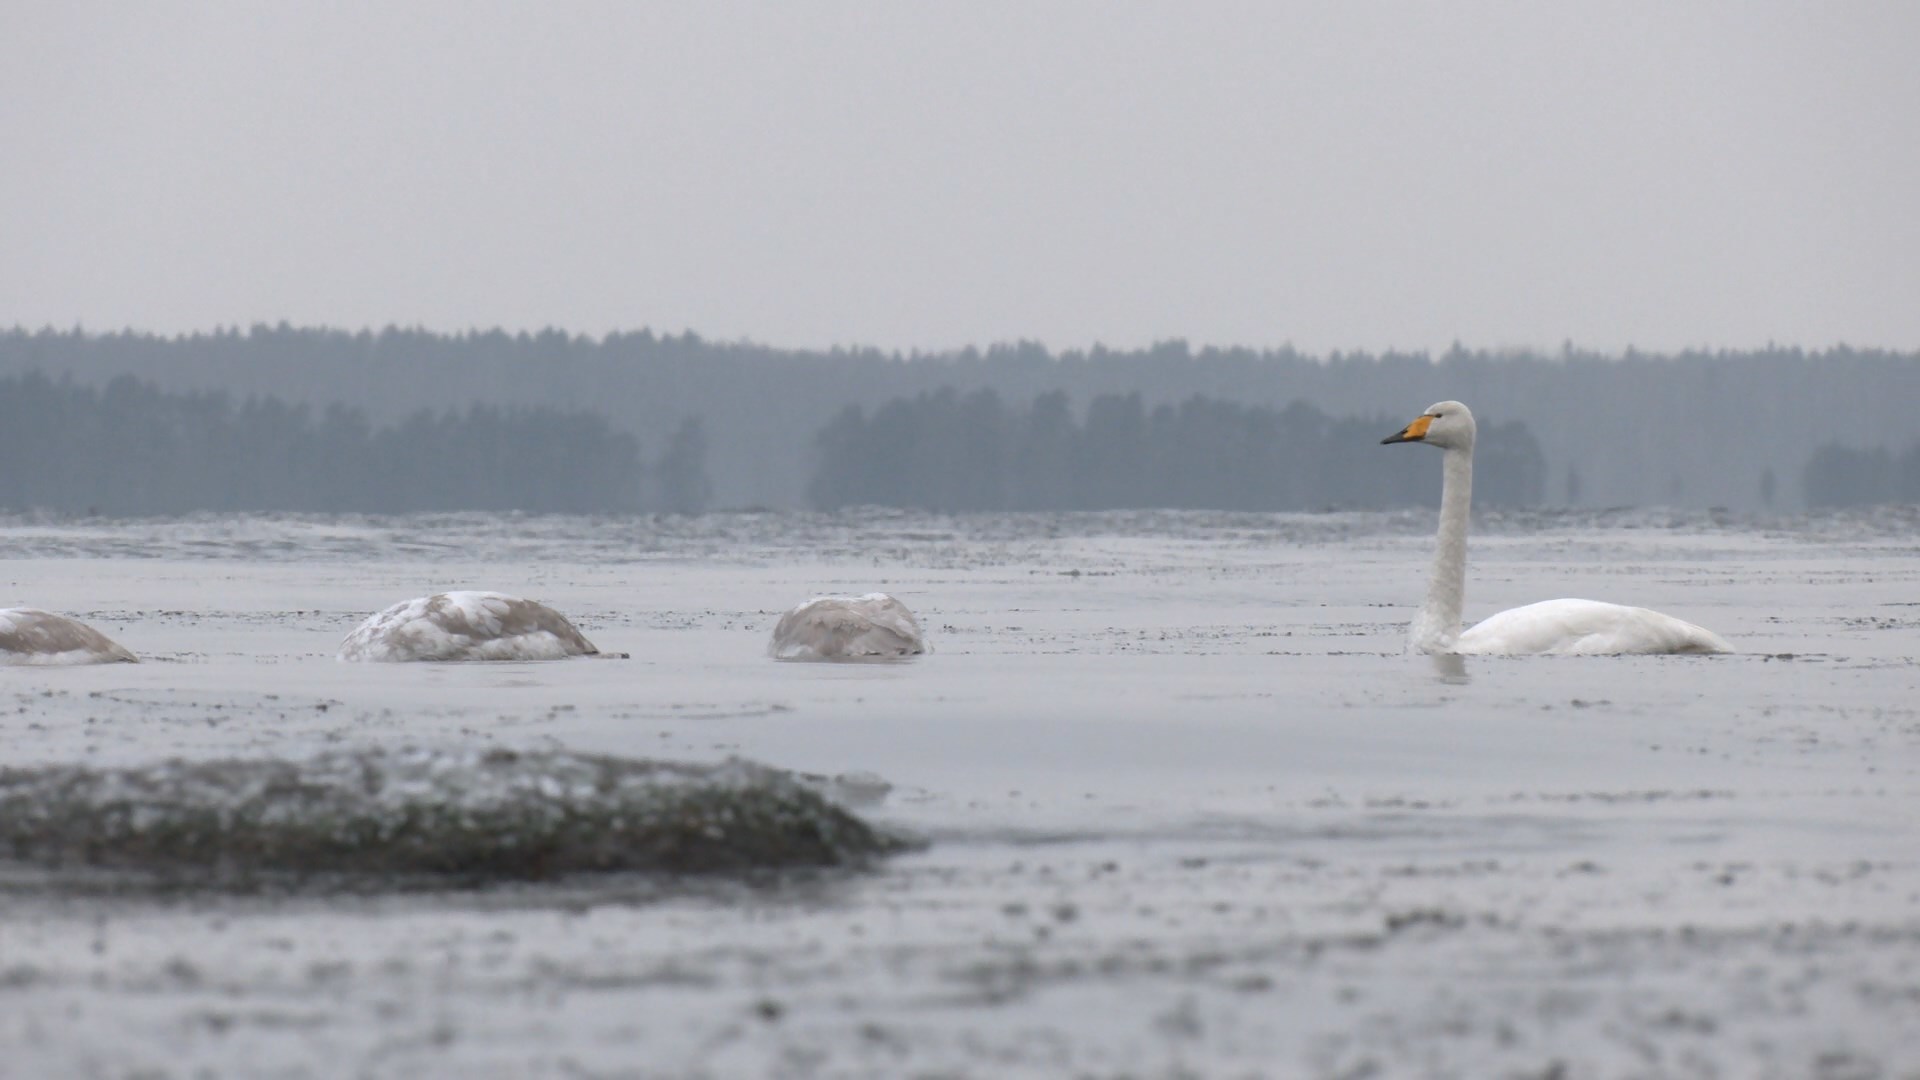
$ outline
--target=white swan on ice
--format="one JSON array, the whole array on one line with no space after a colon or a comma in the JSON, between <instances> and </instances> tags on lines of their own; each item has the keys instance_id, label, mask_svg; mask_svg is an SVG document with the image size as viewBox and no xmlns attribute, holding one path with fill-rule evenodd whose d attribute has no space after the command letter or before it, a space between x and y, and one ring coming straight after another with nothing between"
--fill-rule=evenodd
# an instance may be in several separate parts
<instances>
[{"instance_id":1,"label":"white swan on ice","mask_svg":"<svg viewBox=\"0 0 1920 1080\"><path fill-rule=\"evenodd\" d=\"M902 657L929 652L923 633L911 612L899 600L885 593L872 593L857 597L816 597L792 609L779 620L770 642L769 655L781 660L833 660Z\"/></svg>"},{"instance_id":2,"label":"white swan on ice","mask_svg":"<svg viewBox=\"0 0 1920 1080\"><path fill-rule=\"evenodd\" d=\"M342 661L402 661L550 660L601 654L564 616L543 604L495 592L457 591L406 600L368 618L342 641L338 656Z\"/></svg>"},{"instance_id":3,"label":"white swan on ice","mask_svg":"<svg viewBox=\"0 0 1920 1080\"><path fill-rule=\"evenodd\" d=\"M1502 655L1525 654L1725 653L1734 651L1723 639L1702 627L1647 609L1581 599L1550 600L1502 611L1466 630L1461 630L1475 426L1471 411L1459 401L1436 403L1384 443L1421 442L1444 449L1443 490L1439 520L1438 545L1426 602L1410 628L1411 646L1425 653Z\"/></svg>"},{"instance_id":4,"label":"white swan on ice","mask_svg":"<svg viewBox=\"0 0 1920 1080\"><path fill-rule=\"evenodd\" d=\"M0 665L70 665L117 662L138 662L135 655L90 626L76 620L34 608L0 608Z\"/></svg>"}]
</instances>

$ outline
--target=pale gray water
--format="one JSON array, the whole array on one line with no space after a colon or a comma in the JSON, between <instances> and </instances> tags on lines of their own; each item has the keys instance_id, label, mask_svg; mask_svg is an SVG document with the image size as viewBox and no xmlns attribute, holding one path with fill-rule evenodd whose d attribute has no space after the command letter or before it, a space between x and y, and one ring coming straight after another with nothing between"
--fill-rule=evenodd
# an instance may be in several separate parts
<instances>
[{"instance_id":1,"label":"pale gray water","mask_svg":"<svg viewBox=\"0 0 1920 1080\"><path fill-rule=\"evenodd\" d=\"M1784 521L1656 513L1506 515L1477 525L1468 616L1561 594L1644 604L1711 627L1744 651L1728 658L1472 659L1457 673L1401 651L1402 629L1423 591L1432 515L715 516L689 521L445 517L390 520L265 517L0 524L0 604L33 604L85 618L149 660L140 666L0 670L0 764L302 754L365 743L542 747L709 761L733 754L814 774L872 773L894 786L861 813L923 833L932 846L865 875L813 877L779 889L589 881L495 892L349 898L98 897L28 874L0 892L0 1076L1142 1075L1920 1076L1920 516L1893 511ZM454 586L497 589L546 600L627 661L441 666L336 664L331 650L359 618L396 600ZM892 590L916 610L937 651L905 665L796 665L763 656L778 611L815 593Z\"/></svg>"}]
</instances>

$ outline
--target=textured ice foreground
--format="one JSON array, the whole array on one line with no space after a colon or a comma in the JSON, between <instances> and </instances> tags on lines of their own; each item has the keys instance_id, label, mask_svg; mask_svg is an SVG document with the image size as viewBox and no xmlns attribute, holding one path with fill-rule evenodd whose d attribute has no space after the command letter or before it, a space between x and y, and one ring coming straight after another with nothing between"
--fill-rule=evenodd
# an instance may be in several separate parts
<instances>
[{"instance_id":1,"label":"textured ice foreground","mask_svg":"<svg viewBox=\"0 0 1920 1080\"><path fill-rule=\"evenodd\" d=\"M1430 557L1432 515L715 516L697 520L212 518L142 523L13 520L0 533L13 591L87 620L152 661L141 666L0 670L0 765L122 765L426 744L716 761L735 755L829 777L865 817L926 834L933 844L864 875L817 878L770 890L690 884L678 892L581 883L402 897L163 901L76 895L24 869L0 893L0 1075L864 1076L1911 1076L1920 1043L1920 515L1903 510L1786 521L1649 513L1492 516L1476 524L1467 618L1558 594L1643 604L1710 626L1742 651L1729 657L1471 658L1450 669L1401 651ZM339 665L331 649L364 613L400 597L458 587L540 595L624 664ZM941 651L897 665L792 665L765 659L766 635L795 595L893 592L916 611Z\"/></svg>"}]
</instances>

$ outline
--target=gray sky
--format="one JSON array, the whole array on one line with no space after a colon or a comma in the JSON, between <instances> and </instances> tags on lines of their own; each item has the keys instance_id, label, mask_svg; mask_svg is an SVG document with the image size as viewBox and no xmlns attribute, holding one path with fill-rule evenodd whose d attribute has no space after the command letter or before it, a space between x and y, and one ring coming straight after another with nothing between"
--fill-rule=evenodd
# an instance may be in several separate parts
<instances>
[{"instance_id":1,"label":"gray sky","mask_svg":"<svg viewBox=\"0 0 1920 1080\"><path fill-rule=\"evenodd\" d=\"M867 344L922 349L1029 337L1057 347L1163 339L1324 349L1580 344L1601 348L1845 342L1920 349L1920 3L839 4L88 3L0 1L0 322L177 331L282 319L336 325L680 330L787 345Z\"/></svg>"}]
</instances>

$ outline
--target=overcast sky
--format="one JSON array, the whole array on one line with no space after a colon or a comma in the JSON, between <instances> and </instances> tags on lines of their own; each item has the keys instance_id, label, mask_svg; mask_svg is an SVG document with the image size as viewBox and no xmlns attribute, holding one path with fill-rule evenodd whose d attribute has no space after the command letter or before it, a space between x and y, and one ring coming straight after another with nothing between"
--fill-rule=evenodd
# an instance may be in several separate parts
<instances>
[{"instance_id":1,"label":"overcast sky","mask_svg":"<svg viewBox=\"0 0 1920 1080\"><path fill-rule=\"evenodd\" d=\"M0 323L182 331L269 320L328 325L683 330L782 345L870 344L911 350L1026 338L1061 347L1165 339L1314 350L1580 344L1601 349L1851 343L1920 349L1920 4L1083 3L480 4L472 2L0 3Z\"/></svg>"}]
</instances>

